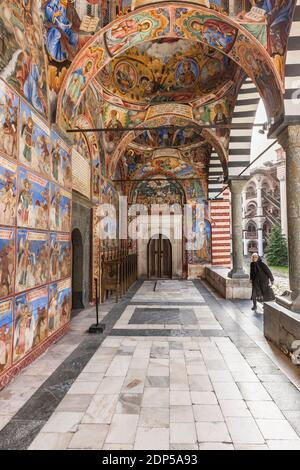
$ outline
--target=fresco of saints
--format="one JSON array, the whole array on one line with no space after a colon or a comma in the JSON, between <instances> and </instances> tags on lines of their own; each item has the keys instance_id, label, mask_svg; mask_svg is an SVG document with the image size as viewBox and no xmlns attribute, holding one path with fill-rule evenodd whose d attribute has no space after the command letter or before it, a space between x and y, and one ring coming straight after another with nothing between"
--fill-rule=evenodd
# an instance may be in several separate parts
<instances>
[{"instance_id":1,"label":"fresco of saints","mask_svg":"<svg viewBox=\"0 0 300 470\"><path fill-rule=\"evenodd\" d=\"M58 181L59 177L58 172L59 172L60 162L60 146L58 141L57 141L55 146L52 150L51 154L52 160L52 175L55 180Z\"/></svg>"},{"instance_id":2,"label":"fresco of saints","mask_svg":"<svg viewBox=\"0 0 300 470\"><path fill-rule=\"evenodd\" d=\"M192 64L190 61L186 60L182 62L178 77L178 83L182 86L189 86L187 87L194 85L197 78L197 77L192 69Z\"/></svg>"},{"instance_id":3,"label":"fresco of saints","mask_svg":"<svg viewBox=\"0 0 300 470\"><path fill-rule=\"evenodd\" d=\"M32 203L33 197L31 189L31 185L29 181L25 177L23 184L23 188L20 193L19 196L19 202L18 213L20 217L21 223L20 225L24 226L28 226L29 224L29 219L30 211L32 207Z\"/></svg>"},{"instance_id":4,"label":"fresco of saints","mask_svg":"<svg viewBox=\"0 0 300 470\"><path fill-rule=\"evenodd\" d=\"M3 247L1 251L0 252L0 258L1 274L0 283L2 292L5 292L7 296L8 295L10 294L12 290L12 286L13 276L11 269L11 263L10 256L13 249L10 245L6 245L8 246ZM4 288L5 286L5 291L3 290Z\"/></svg>"},{"instance_id":5,"label":"fresco of saints","mask_svg":"<svg viewBox=\"0 0 300 470\"><path fill-rule=\"evenodd\" d=\"M68 0L51 0L46 3L45 10L45 16L48 21L47 25L48 29L46 39L46 48L50 58L58 62L62 62L69 58L69 55L74 56L78 43L78 36L77 32L79 31L80 23L80 19L76 12L75 8L69 9L75 2Z\"/></svg>"},{"instance_id":6,"label":"fresco of saints","mask_svg":"<svg viewBox=\"0 0 300 470\"><path fill-rule=\"evenodd\" d=\"M0 219L3 219L3 224L14 225L15 218L15 214L16 192L15 184L12 178L8 174L4 187L0 189L1 205L3 209L3 213Z\"/></svg>"},{"instance_id":7,"label":"fresco of saints","mask_svg":"<svg viewBox=\"0 0 300 470\"><path fill-rule=\"evenodd\" d=\"M68 86L63 99L63 104L64 114L67 121L70 121L73 117L75 110L76 105L86 85L88 78L89 74L93 68L93 63L90 59L85 65L78 69L72 74L69 86Z\"/></svg>"},{"instance_id":8,"label":"fresco of saints","mask_svg":"<svg viewBox=\"0 0 300 470\"><path fill-rule=\"evenodd\" d=\"M22 128L21 135L24 136L24 146L23 155L25 159L28 163L31 163L32 159L32 150L34 147L33 135L34 129L34 125L33 121L31 117L28 117L27 124L26 122L24 123Z\"/></svg>"},{"instance_id":9,"label":"fresco of saints","mask_svg":"<svg viewBox=\"0 0 300 470\"><path fill-rule=\"evenodd\" d=\"M142 23L138 23L135 19L129 19L123 21L116 26L111 28L106 34L106 38L109 49L112 55L114 54L127 44L129 45L131 41L131 36L139 34L141 41L145 34L150 32L152 24L149 20Z\"/></svg>"},{"instance_id":10,"label":"fresco of saints","mask_svg":"<svg viewBox=\"0 0 300 470\"><path fill-rule=\"evenodd\" d=\"M2 103L0 100L0 148L7 156L15 158L17 155L17 107L13 105L12 99L7 95L3 96L4 101Z\"/></svg>"},{"instance_id":11,"label":"fresco of saints","mask_svg":"<svg viewBox=\"0 0 300 470\"><path fill-rule=\"evenodd\" d=\"M36 110L43 114L47 113L46 112L46 106L42 95L40 90L42 89L44 79L43 74L41 74L39 70L37 53L35 49L36 48L32 48L30 57L28 73L24 81L23 88L24 96L32 105Z\"/></svg>"},{"instance_id":12,"label":"fresco of saints","mask_svg":"<svg viewBox=\"0 0 300 470\"><path fill-rule=\"evenodd\" d=\"M53 285L52 289L53 289L52 293L51 293L49 301L48 318L48 327L50 334L59 328L60 316L58 310L58 295L57 288L54 287L57 285Z\"/></svg>"},{"instance_id":13,"label":"fresco of saints","mask_svg":"<svg viewBox=\"0 0 300 470\"><path fill-rule=\"evenodd\" d=\"M2 325L4 326L0 326L0 373L6 368L9 362L11 354L10 339L11 330L9 325Z\"/></svg>"},{"instance_id":14,"label":"fresco of saints","mask_svg":"<svg viewBox=\"0 0 300 470\"><path fill-rule=\"evenodd\" d=\"M33 338L32 331L35 327L34 322L35 324L34 318L32 314L32 309L29 309L28 303L24 305L23 310L21 305L19 303L16 316L17 316L14 334L14 351L15 359L22 357L32 346Z\"/></svg>"},{"instance_id":15,"label":"fresco of saints","mask_svg":"<svg viewBox=\"0 0 300 470\"><path fill-rule=\"evenodd\" d=\"M19 285L26 289L27 285L27 278L29 270L30 267L34 265L35 255L30 250L30 241L28 240L23 241L23 239L20 243L20 246L18 260L18 270L20 274L19 283Z\"/></svg>"}]
</instances>

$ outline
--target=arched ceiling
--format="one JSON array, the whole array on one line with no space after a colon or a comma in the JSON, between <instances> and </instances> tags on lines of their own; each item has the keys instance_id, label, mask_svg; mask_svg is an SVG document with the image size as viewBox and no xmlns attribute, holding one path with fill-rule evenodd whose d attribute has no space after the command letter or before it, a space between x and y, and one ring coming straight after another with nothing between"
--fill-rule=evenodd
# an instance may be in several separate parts
<instances>
[{"instance_id":1,"label":"arched ceiling","mask_svg":"<svg viewBox=\"0 0 300 470\"><path fill-rule=\"evenodd\" d=\"M120 56L114 59L101 69L95 78L102 89L106 99L116 101L116 97L120 98L120 103L146 107L152 104L168 102L185 103L194 102L223 87L230 81L234 79L238 66L230 59L219 51L204 44L181 39L159 39L155 41L146 41L127 50Z\"/></svg>"},{"instance_id":2,"label":"arched ceiling","mask_svg":"<svg viewBox=\"0 0 300 470\"><path fill-rule=\"evenodd\" d=\"M58 121L60 125L69 125L74 117L83 92L96 76L109 95L113 94L115 101L122 100L121 94L131 104L147 103L147 95L152 90L152 99L170 100L174 101L200 98L210 89L209 80L200 79L207 73L206 62L214 63L214 68L223 66L224 77L221 81L226 80L226 75L233 77L231 69L239 67L252 79L264 100L269 118L279 119L283 111L283 86L279 72L266 49L252 33L238 22L216 11L212 12L204 7L185 2L172 4L166 3L159 7L144 7L130 13L97 32L79 52L68 71L59 95L58 106ZM173 41L180 48L167 59L175 65L165 78L162 78L164 62L158 58L159 64L156 69L150 64L147 74L140 57L155 49L162 39L161 47L167 47L168 41ZM183 40L188 41L187 51L196 50L195 59L189 51L180 62L180 50ZM218 63L207 57L208 49L214 49ZM215 71L212 75L212 85L217 78ZM181 84L185 82L189 85L180 90ZM140 61L134 61L134 54ZM80 94L77 84L80 84ZM236 65L231 65L232 60Z\"/></svg>"}]
</instances>

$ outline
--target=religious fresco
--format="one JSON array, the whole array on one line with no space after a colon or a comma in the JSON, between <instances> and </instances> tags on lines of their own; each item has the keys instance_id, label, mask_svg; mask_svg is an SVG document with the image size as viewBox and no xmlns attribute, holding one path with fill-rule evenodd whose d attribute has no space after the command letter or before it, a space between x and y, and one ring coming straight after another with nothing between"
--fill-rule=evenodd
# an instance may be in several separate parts
<instances>
[{"instance_id":1,"label":"religious fresco","mask_svg":"<svg viewBox=\"0 0 300 470\"><path fill-rule=\"evenodd\" d=\"M176 8L176 24L174 28L178 36L186 37L187 34L191 39L200 41L211 47L216 47L224 53L228 54L233 46L237 36L238 30L230 24L211 14L206 14L203 12L191 11L190 9L182 8Z\"/></svg>"},{"instance_id":2,"label":"religious fresco","mask_svg":"<svg viewBox=\"0 0 300 470\"><path fill-rule=\"evenodd\" d=\"M0 292L0 297L5 297L13 294L14 290L15 268L15 233L13 229L11 229L0 227Z\"/></svg>"},{"instance_id":3,"label":"religious fresco","mask_svg":"<svg viewBox=\"0 0 300 470\"><path fill-rule=\"evenodd\" d=\"M209 221L202 218L198 219L196 216L194 210L193 231L195 235L195 240L194 244L193 249L188 251L187 254L188 262L191 264L203 264L211 262L211 225Z\"/></svg>"},{"instance_id":4,"label":"religious fresco","mask_svg":"<svg viewBox=\"0 0 300 470\"><path fill-rule=\"evenodd\" d=\"M49 177L50 175L50 128L34 113L30 107L21 100L19 120L20 126L20 131L19 144L20 148L19 153L19 160L22 164L43 175Z\"/></svg>"},{"instance_id":5,"label":"religious fresco","mask_svg":"<svg viewBox=\"0 0 300 470\"><path fill-rule=\"evenodd\" d=\"M237 66L219 51L196 42L192 43L179 39L160 39L155 41L145 42L125 51L124 55L112 61L100 71L96 78L98 82L106 92L121 99L125 102L146 105L161 102L190 102L223 86L228 80L233 78Z\"/></svg>"},{"instance_id":6,"label":"religious fresco","mask_svg":"<svg viewBox=\"0 0 300 470\"><path fill-rule=\"evenodd\" d=\"M0 79L0 153L5 156L15 159L17 159L18 153L18 119L19 99L17 95Z\"/></svg>"},{"instance_id":7,"label":"religious fresco","mask_svg":"<svg viewBox=\"0 0 300 470\"><path fill-rule=\"evenodd\" d=\"M14 331L13 354L13 361L16 362L26 355L29 351L47 338L48 332L47 316L48 312L48 287L44 287L20 295L15 297L15 322Z\"/></svg>"},{"instance_id":8,"label":"religious fresco","mask_svg":"<svg viewBox=\"0 0 300 470\"><path fill-rule=\"evenodd\" d=\"M41 0L12 0L9 2L1 0L0 5L0 25L2 40L1 63L0 67L1 77L26 99L33 107L37 111L42 115L48 117L48 99L46 78L47 74L46 70L43 43L42 22L40 16Z\"/></svg>"},{"instance_id":9,"label":"religious fresco","mask_svg":"<svg viewBox=\"0 0 300 470\"><path fill-rule=\"evenodd\" d=\"M228 71L237 69L233 62L241 66L262 93L269 117L279 118L283 110L282 84L270 57L264 47L239 23L234 24L218 12L228 6L215 1L215 12L201 7L181 7L173 5L154 8L130 14L127 18L121 18L107 31L99 31L93 40L88 43L88 47L81 50L67 77L65 90L60 92L58 111L58 122L63 126L70 125L77 111L82 94L77 92L73 93L73 84L78 91L77 81L80 85L81 92L85 91L90 81L97 75L104 98L109 100L115 104L129 107L133 104L140 108L140 99L144 100L144 106L149 104L149 96L155 100L155 90L151 81L151 67L146 62L145 72L141 78L137 70L143 64L134 64L134 57L130 55L137 51L139 55L146 43L152 49L156 47L171 47L182 39L189 40L190 47L198 47L197 43L204 50L203 59L207 58L208 66L203 63L199 66L197 57L182 55L172 69L163 71L163 87L171 75L176 83L175 87L182 86L184 94L192 90L192 82L200 83L203 76L203 86L210 85ZM205 101L221 98L220 86L217 95L218 86L208 92ZM234 74L230 73L221 90L225 93L233 83ZM245 60L245 48L250 48L256 64L252 64L251 58ZM149 25L149 17L162 23L156 28ZM122 120L114 112L112 117L116 125ZM134 94L135 87L140 87L140 80L144 91ZM165 99L161 95L161 89L157 89L158 102ZM174 93L172 86L168 83L167 92ZM92 58L94 49L99 53ZM166 55L172 60L173 53ZM110 87L111 91L105 91L105 87ZM264 69L260 66L260 62L264 63ZM145 27L145 32L139 31ZM264 94L263 88L267 88Z\"/></svg>"},{"instance_id":10,"label":"religious fresco","mask_svg":"<svg viewBox=\"0 0 300 470\"><path fill-rule=\"evenodd\" d=\"M16 221L16 194L17 190L16 183L16 175L17 165L1 157L0 158L0 224L7 225L15 225Z\"/></svg>"},{"instance_id":11,"label":"religious fresco","mask_svg":"<svg viewBox=\"0 0 300 470\"><path fill-rule=\"evenodd\" d=\"M69 232L71 225L71 194L51 182L50 187L50 230L60 231L65 232Z\"/></svg>"},{"instance_id":12,"label":"religious fresco","mask_svg":"<svg viewBox=\"0 0 300 470\"><path fill-rule=\"evenodd\" d=\"M51 232L50 235L50 281L56 281L71 276L71 243L69 234L55 233Z\"/></svg>"},{"instance_id":13,"label":"religious fresco","mask_svg":"<svg viewBox=\"0 0 300 470\"><path fill-rule=\"evenodd\" d=\"M168 173L172 174L176 178L200 177L201 174L195 172L195 168L183 161L177 158L168 157L166 158L156 158L147 162L146 164L142 166L133 174L135 178L142 178L146 175L160 173Z\"/></svg>"},{"instance_id":14,"label":"religious fresco","mask_svg":"<svg viewBox=\"0 0 300 470\"><path fill-rule=\"evenodd\" d=\"M51 95L52 116L55 112L56 102L56 97L62 84L69 66L77 53L100 26L97 7L92 9L93 16L90 16L88 7L96 4L91 0L43 0L43 11L45 38L45 50L48 61L48 82Z\"/></svg>"},{"instance_id":15,"label":"religious fresco","mask_svg":"<svg viewBox=\"0 0 300 470\"><path fill-rule=\"evenodd\" d=\"M40 286L48 282L49 266L49 256L48 233L23 230L17 230L17 252L16 256L17 260L16 273L16 292L21 292L28 289Z\"/></svg>"},{"instance_id":16,"label":"religious fresco","mask_svg":"<svg viewBox=\"0 0 300 470\"><path fill-rule=\"evenodd\" d=\"M178 147L191 145L195 144L199 144L205 140L201 135L202 130L200 128L197 132L196 125L194 129L190 128L180 128L175 130L171 128L165 127L161 127L156 130L148 130L144 131L137 136L133 141L133 143L149 147L153 149L158 148L170 148L174 146Z\"/></svg>"},{"instance_id":17,"label":"religious fresco","mask_svg":"<svg viewBox=\"0 0 300 470\"><path fill-rule=\"evenodd\" d=\"M257 39L261 42L273 59L276 67L281 75L282 79L284 78L284 69L285 57L293 9L295 4L294 0L281 1L273 0L260 0L248 2L248 8L238 14L237 19L241 25Z\"/></svg>"},{"instance_id":18,"label":"religious fresco","mask_svg":"<svg viewBox=\"0 0 300 470\"><path fill-rule=\"evenodd\" d=\"M163 175L157 175L156 179L162 177L162 179L156 181L150 179L137 184L133 192L132 199L133 203L138 204L143 204L149 206L152 204L178 204L182 205L184 203L183 198L183 192L177 183L164 179Z\"/></svg>"},{"instance_id":19,"label":"religious fresco","mask_svg":"<svg viewBox=\"0 0 300 470\"><path fill-rule=\"evenodd\" d=\"M169 10L165 8L162 8L157 11L153 10L140 13L132 16L128 19L121 20L117 25L112 27L109 31L105 33L105 41L110 54L112 56L119 52L124 48L131 47L138 43L154 37L165 36L169 31L169 25L170 21L169 16Z\"/></svg>"},{"instance_id":20,"label":"religious fresco","mask_svg":"<svg viewBox=\"0 0 300 470\"><path fill-rule=\"evenodd\" d=\"M72 185L71 155L71 150L67 144L64 141L56 132L52 130L51 133L52 150L51 151L51 173L53 180L67 189L71 189Z\"/></svg>"},{"instance_id":21,"label":"religious fresco","mask_svg":"<svg viewBox=\"0 0 300 470\"><path fill-rule=\"evenodd\" d=\"M20 227L28 227L38 229L47 230L49 225L49 185L48 181L20 167L19 170L19 190L17 212L17 225Z\"/></svg>"},{"instance_id":22,"label":"religious fresco","mask_svg":"<svg viewBox=\"0 0 300 470\"><path fill-rule=\"evenodd\" d=\"M11 365L12 361L12 346L13 324L13 300L9 299L0 303L0 374Z\"/></svg>"},{"instance_id":23,"label":"religious fresco","mask_svg":"<svg viewBox=\"0 0 300 470\"><path fill-rule=\"evenodd\" d=\"M71 306L71 280L67 279L62 281L54 283L49 285L49 298L48 321L48 327L49 335L53 333L70 320Z\"/></svg>"}]
</instances>

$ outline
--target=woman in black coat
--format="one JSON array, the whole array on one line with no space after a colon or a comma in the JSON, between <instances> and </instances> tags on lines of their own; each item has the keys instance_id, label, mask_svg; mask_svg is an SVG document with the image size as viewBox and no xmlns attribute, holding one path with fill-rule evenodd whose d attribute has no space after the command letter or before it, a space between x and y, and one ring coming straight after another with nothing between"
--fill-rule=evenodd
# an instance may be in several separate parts
<instances>
[{"instance_id":1,"label":"woman in black coat","mask_svg":"<svg viewBox=\"0 0 300 470\"><path fill-rule=\"evenodd\" d=\"M273 284L274 280L273 276L269 268L261 259L257 253L254 253L251 258L250 273L250 278L252 282L252 294L251 298L253 302L252 310L256 310L257 306L257 301L266 301L266 297L269 293L269 280ZM270 298L269 300L274 300Z\"/></svg>"}]
</instances>

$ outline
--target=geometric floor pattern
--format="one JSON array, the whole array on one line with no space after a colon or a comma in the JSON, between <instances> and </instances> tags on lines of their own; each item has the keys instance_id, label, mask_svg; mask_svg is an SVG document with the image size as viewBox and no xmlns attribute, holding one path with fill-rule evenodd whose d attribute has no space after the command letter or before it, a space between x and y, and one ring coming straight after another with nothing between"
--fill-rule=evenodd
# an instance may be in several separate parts
<instances>
[{"instance_id":1,"label":"geometric floor pattern","mask_svg":"<svg viewBox=\"0 0 300 470\"><path fill-rule=\"evenodd\" d=\"M80 313L72 322L71 331L39 360L28 368L8 387L0 393L0 440L2 447L38 449L145 449L157 450L260 449L300 449L300 392L290 379L297 385L300 372L266 342L261 331L261 320L251 312L249 301L234 303L219 298L199 281L147 281L138 283L120 303L101 306L101 318L107 326L103 338L93 339L85 333L92 320L94 309ZM45 414L38 400L49 388L50 381L61 392ZM30 410L35 406L42 411L30 420ZM19 429L18 444L14 444L16 429ZM70 368L71 363L75 374L67 375Z\"/></svg>"}]
</instances>

